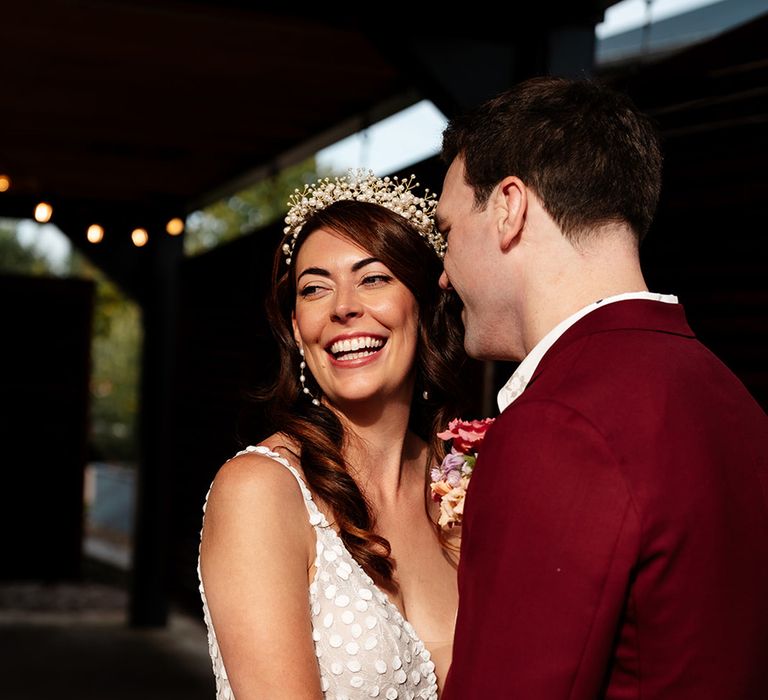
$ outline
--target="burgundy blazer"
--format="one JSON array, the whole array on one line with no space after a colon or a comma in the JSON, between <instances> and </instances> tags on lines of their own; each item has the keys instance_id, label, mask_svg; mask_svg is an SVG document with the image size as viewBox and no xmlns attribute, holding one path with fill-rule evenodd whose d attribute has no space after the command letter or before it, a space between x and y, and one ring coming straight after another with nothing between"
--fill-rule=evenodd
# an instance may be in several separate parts
<instances>
[{"instance_id":1,"label":"burgundy blazer","mask_svg":"<svg viewBox=\"0 0 768 700\"><path fill-rule=\"evenodd\" d=\"M601 307L574 324L546 353L525 392L501 414L486 436L467 495L459 576L460 603L452 665L441 700L641 699L646 700L768 700L768 418L736 377L693 336L680 305L630 299Z\"/></svg>"}]
</instances>

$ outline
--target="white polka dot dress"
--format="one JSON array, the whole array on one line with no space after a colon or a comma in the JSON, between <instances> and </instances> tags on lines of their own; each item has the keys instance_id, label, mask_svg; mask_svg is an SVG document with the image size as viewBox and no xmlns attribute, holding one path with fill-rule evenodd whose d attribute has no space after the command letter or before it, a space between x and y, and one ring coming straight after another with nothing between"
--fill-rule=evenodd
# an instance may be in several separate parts
<instances>
[{"instance_id":1,"label":"white polka dot dress","mask_svg":"<svg viewBox=\"0 0 768 700\"><path fill-rule=\"evenodd\" d=\"M365 698L380 698L390 700L437 700L437 689L435 668L428 651L411 625L352 557L335 531L313 501L309 490L298 473L284 458L262 446L251 446L237 454L256 453L270 457L290 470L297 480L303 494L310 521L316 532L316 574L309 588L309 602L315 647L324 697L330 700L357 700ZM216 683L217 700L232 700L234 696L231 690L208 609L198 561L198 574L209 646Z\"/></svg>"}]
</instances>

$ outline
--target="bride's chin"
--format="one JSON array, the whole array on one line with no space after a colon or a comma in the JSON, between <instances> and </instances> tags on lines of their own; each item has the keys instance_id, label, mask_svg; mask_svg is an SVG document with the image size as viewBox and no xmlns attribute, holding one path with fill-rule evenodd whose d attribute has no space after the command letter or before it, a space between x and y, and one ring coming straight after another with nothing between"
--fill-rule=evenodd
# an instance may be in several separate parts
<instances>
[{"instance_id":1,"label":"bride's chin","mask_svg":"<svg viewBox=\"0 0 768 700\"><path fill-rule=\"evenodd\" d=\"M364 408L369 402L372 407L382 405L382 397L376 394L368 394L364 393L358 394L353 393L351 394L340 395L331 400L331 403L342 409L347 405L355 406L357 408Z\"/></svg>"},{"instance_id":2,"label":"bride's chin","mask_svg":"<svg viewBox=\"0 0 768 700\"><path fill-rule=\"evenodd\" d=\"M330 403L342 410L345 405L352 406L357 410L364 408L369 404L371 408L376 408L380 409L393 399L387 394L380 389L367 389L362 387L358 390L348 390L344 392L327 397Z\"/></svg>"}]
</instances>

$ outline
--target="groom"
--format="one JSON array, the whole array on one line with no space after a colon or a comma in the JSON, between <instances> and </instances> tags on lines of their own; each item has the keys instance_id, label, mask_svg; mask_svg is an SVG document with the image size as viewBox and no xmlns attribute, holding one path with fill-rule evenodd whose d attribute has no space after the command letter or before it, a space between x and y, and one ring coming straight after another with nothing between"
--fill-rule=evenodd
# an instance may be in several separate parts
<instances>
[{"instance_id":1,"label":"groom","mask_svg":"<svg viewBox=\"0 0 768 700\"><path fill-rule=\"evenodd\" d=\"M542 78L525 82L450 124L444 135L443 156L450 165L437 211L438 226L449 240L441 286L452 286L464 301L465 347L473 358L523 361L498 396L501 413L485 439L467 498L459 576L460 602L452 666L441 700L734 699L768 698L768 419L737 378L696 339L675 296L648 292L639 263L638 245L651 223L660 190L661 154L652 126L625 97L590 82Z\"/></svg>"}]
</instances>

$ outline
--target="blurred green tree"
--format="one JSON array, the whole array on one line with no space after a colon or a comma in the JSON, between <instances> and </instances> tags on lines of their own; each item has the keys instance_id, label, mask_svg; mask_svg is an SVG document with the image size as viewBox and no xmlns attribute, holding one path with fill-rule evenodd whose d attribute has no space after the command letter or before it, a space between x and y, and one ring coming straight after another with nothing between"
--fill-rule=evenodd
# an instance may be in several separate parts
<instances>
[{"instance_id":1,"label":"blurred green tree","mask_svg":"<svg viewBox=\"0 0 768 700\"><path fill-rule=\"evenodd\" d=\"M91 449L93 458L132 464L136 461L138 454L137 440L141 344L142 340L140 307L128 297L97 268L82 255L73 253L70 263L70 274L95 280L96 285L91 352L92 360L90 388L91 394Z\"/></svg>"},{"instance_id":2,"label":"blurred green tree","mask_svg":"<svg viewBox=\"0 0 768 700\"><path fill-rule=\"evenodd\" d=\"M15 220L3 219L0 223L0 272L15 274L39 275L48 274L50 266L46 257L34 248L22 245L17 236Z\"/></svg>"}]
</instances>

